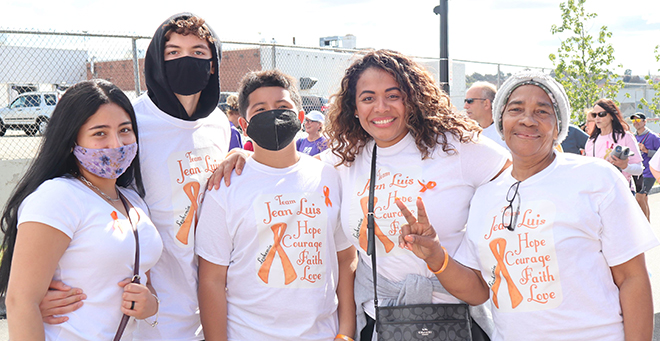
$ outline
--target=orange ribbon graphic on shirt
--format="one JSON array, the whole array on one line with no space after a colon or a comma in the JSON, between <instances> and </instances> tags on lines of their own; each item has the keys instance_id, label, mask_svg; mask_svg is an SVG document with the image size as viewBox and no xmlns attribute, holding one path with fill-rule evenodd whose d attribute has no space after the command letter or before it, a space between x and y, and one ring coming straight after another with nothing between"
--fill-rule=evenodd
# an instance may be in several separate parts
<instances>
[{"instance_id":1,"label":"orange ribbon graphic on shirt","mask_svg":"<svg viewBox=\"0 0 660 341\"><path fill-rule=\"evenodd\" d=\"M268 283L269 272L276 253L279 254L282 264L285 277L285 285L289 284L295 280L297 276L295 270L286 253L280 244L287 227L287 223L278 223L271 226L271 230L273 231L274 239L274 243L268 252L265 259L258 272L258 276L266 283Z\"/></svg>"},{"instance_id":2,"label":"orange ribbon graphic on shirt","mask_svg":"<svg viewBox=\"0 0 660 341\"><path fill-rule=\"evenodd\" d=\"M116 211L112 211L110 215L113 220L113 230L118 229L119 229L120 232L123 233L123 231L121 228L121 226L118 220L118 215Z\"/></svg>"},{"instance_id":3,"label":"orange ribbon graphic on shirt","mask_svg":"<svg viewBox=\"0 0 660 341\"><path fill-rule=\"evenodd\" d=\"M494 272L495 277L495 281L491 288L493 292L492 300L495 306L499 308L498 298L497 295L501 282L501 278L500 274L505 277L512 305L512 308L515 308L522 302L523 298L519 290L518 290L507 269L504 261L504 257L506 246L506 240L502 238L496 238L489 243L490 248L497 262Z\"/></svg>"},{"instance_id":4,"label":"orange ribbon graphic on shirt","mask_svg":"<svg viewBox=\"0 0 660 341\"><path fill-rule=\"evenodd\" d=\"M432 189L437 186L436 182L432 181L430 181L426 184L425 184L418 180L418 182L422 187L422 189L420 189L420 192L424 192L428 189Z\"/></svg>"},{"instance_id":5,"label":"orange ribbon graphic on shirt","mask_svg":"<svg viewBox=\"0 0 660 341\"><path fill-rule=\"evenodd\" d=\"M183 190L189 199L191 203L191 205L185 219L176 235L176 239L185 245L188 245L188 240L189 232L193 222L196 212L198 208L197 199L199 195L200 191L200 183L192 181L188 183L183 186Z\"/></svg>"},{"instance_id":6,"label":"orange ribbon graphic on shirt","mask_svg":"<svg viewBox=\"0 0 660 341\"><path fill-rule=\"evenodd\" d=\"M360 228L359 233L359 241L360 247L366 251L368 244L367 228L368 220L368 197L362 197L360 200L361 207L364 215ZM374 218L374 231L375 235L383 244L385 248L386 252L390 252L394 246L394 243L386 236L382 232L376 223ZM374 205L378 202L377 198L374 198Z\"/></svg>"},{"instance_id":7,"label":"orange ribbon graphic on shirt","mask_svg":"<svg viewBox=\"0 0 660 341\"><path fill-rule=\"evenodd\" d=\"M324 186L323 189L323 193L325 197L325 203L327 207L332 207L332 203L329 197L329 192L330 194L329 188L326 186Z\"/></svg>"}]
</instances>

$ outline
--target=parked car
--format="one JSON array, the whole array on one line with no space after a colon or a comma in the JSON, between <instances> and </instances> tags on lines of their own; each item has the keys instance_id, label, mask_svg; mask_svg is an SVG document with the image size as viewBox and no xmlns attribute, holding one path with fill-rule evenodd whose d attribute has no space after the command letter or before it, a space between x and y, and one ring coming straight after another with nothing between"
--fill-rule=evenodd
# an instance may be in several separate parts
<instances>
[{"instance_id":1,"label":"parked car","mask_svg":"<svg viewBox=\"0 0 660 341\"><path fill-rule=\"evenodd\" d=\"M31 136L44 133L52 113L61 96L59 92L53 91L51 92L28 92L21 94L6 108L0 108L0 136L4 136L7 129L22 130L28 135Z\"/></svg>"},{"instance_id":2,"label":"parked car","mask_svg":"<svg viewBox=\"0 0 660 341\"><path fill-rule=\"evenodd\" d=\"M320 96L314 95L302 95L302 102L303 110L307 113L313 110L316 110L325 113L328 108L328 98Z\"/></svg>"}]
</instances>

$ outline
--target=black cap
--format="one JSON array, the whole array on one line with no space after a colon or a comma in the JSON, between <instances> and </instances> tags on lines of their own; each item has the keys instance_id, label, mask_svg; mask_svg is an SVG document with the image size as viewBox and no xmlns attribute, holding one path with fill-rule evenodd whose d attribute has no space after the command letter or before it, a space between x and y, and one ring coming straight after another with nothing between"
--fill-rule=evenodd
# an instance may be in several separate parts
<instances>
[{"instance_id":1,"label":"black cap","mask_svg":"<svg viewBox=\"0 0 660 341\"><path fill-rule=\"evenodd\" d=\"M644 120L646 120L646 116L644 114L640 113L636 113L630 116L631 121L633 119L634 119L638 118Z\"/></svg>"}]
</instances>

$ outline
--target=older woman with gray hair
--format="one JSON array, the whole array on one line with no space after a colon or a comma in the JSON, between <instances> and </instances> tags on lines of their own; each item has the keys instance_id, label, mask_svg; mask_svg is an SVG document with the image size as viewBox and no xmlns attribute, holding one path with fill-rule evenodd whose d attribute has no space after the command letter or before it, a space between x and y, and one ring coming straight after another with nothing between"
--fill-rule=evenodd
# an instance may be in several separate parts
<instances>
[{"instance_id":1,"label":"older woman with gray hair","mask_svg":"<svg viewBox=\"0 0 660 341\"><path fill-rule=\"evenodd\" d=\"M562 86L548 75L534 72L524 72L513 76L503 84L495 99L493 114L497 130L510 148L513 164L497 178L477 189L471 202L466 235L453 259L447 255L426 216L421 198L417 202L419 212L416 218L401 203L397 202L408 222L402 229L399 246L409 249L424 260L448 291L458 298L476 306L491 298L496 331L493 340L651 340L653 329L653 311L651 290L643 253L659 244L650 225L632 196L621 173L604 160L556 152L554 147L567 136L570 109L567 96Z\"/></svg>"}]
</instances>

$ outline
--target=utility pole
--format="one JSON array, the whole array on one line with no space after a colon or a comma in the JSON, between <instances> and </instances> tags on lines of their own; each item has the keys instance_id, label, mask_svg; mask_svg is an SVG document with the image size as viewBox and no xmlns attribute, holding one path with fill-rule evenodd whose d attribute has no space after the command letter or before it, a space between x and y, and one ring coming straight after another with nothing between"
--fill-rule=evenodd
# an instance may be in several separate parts
<instances>
[{"instance_id":1,"label":"utility pole","mask_svg":"<svg viewBox=\"0 0 660 341\"><path fill-rule=\"evenodd\" d=\"M450 93L449 78L449 72L448 65L449 67L448 52L448 0L440 0L440 5L435 7L433 11L435 14L440 16L440 55L439 62L440 86L448 95Z\"/></svg>"}]
</instances>

